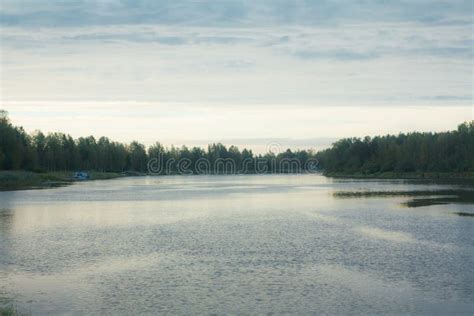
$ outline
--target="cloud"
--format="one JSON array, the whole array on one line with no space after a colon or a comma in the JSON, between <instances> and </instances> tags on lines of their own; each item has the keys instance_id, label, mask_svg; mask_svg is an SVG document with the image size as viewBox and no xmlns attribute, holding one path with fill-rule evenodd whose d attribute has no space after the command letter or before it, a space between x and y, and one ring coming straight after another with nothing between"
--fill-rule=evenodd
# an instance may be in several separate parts
<instances>
[{"instance_id":1,"label":"cloud","mask_svg":"<svg viewBox=\"0 0 474 316\"><path fill-rule=\"evenodd\" d=\"M187 39L179 36L160 36L159 34L150 32L143 32L145 33L131 34L121 34L105 33L85 34L70 36L66 36L62 37L63 40L68 41L77 41L86 42L90 41L103 42L129 42L146 43L150 43L154 42L166 45L182 45L187 43Z\"/></svg>"},{"instance_id":2,"label":"cloud","mask_svg":"<svg viewBox=\"0 0 474 316\"><path fill-rule=\"evenodd\" d=\"M473 9L471 1L456 1L446 0L430 1L422 0L400 1L378 1L374 0L358 1L327 0L307 1L253 1L231 0L227 1L163 0L116 0L104 1L80 0L74 1L52 0L47 2L30 0L2 0L1 24L13 26L48 27L99 25L142 24L154 24L208 26L233 26L298 25L326 25L343 24L349 22L415 22L423 24L470 24Z\"/></svg>"},{"instance_id":3,"label":"cloud","mask_svg":"<svg viewBox=\"0 0 474 316\"><path fill-rule=\"evenodd\" d=\"M8 18L1 19L2 71L2 101L38 100L101 101L126 100L164 102L188 102L194 104L261 104L358 105L376 104L380 106L396 103L403 105L472 105L472 27L463 21L471 21L472 7L468 1L372 1L349 2L345 1L118 1L66 0L41 2L30 0L15 1L3 0L1 14ZM454 96L450 98L438 98L434 96Z\"/></svg>"},{"instance_id":4,"label":"cloud","mask_svg":"<svg viewBox=\"0 0 474 316\"><path fill-rule=\"evenodd\" d=\"M471 60L474 58L474 54L472 46L457 47L447 46L441 47L437 47L419 48L408 52L413 54L422 55L428 55L444 57L455 58L466 58Z\"/></svg>"},{"instance_id":5,"label":"cloud","mask_svg":"<svg viewBox=\"0 0 474 316\"><path fill-rule=\"evenodd\" d=\"M244 37L230 36L212 36L196 34L191 34L185 35L181 34L176 36L161 35L157 32L146 31L142 32L131 32L123 34L101 32L102 33L84 34L69 36L65 36L60 39L67 41L80 41L85 42L89 41L104 42L113 42L111 41L121 42L154 43L158 43L166 45L188 45L211 44L226 44L226 45L245 42L249 42L253 39Z\"/></svg>"},{"instance_id":6,"label":"cloud","mask_svg":"<svg viewBox=\"0 0 474 316\"><path fill-rule=\"evenodd\" d=\"M372 59L380 57L379 53L373 52L360 52L343 49L341 50L337 50L315 51L297 51L292 54L295 56L304 59L316 59L337 60L347 61L354 60L363 60Z\"/></svg>"},{"instance_id":7,"label":"cloud","mask_svg":"<svg viewBox=\"0 0 474 316\"><path fill-rule=\"evenodd\" d=\"M472 94L470 95L455 96L451 95L440 95L428 97L425 98L429 100L444 101L460 101L458 100L465 101L471 101L472 103L473 98Z\"/></svg>"}]
</instances>

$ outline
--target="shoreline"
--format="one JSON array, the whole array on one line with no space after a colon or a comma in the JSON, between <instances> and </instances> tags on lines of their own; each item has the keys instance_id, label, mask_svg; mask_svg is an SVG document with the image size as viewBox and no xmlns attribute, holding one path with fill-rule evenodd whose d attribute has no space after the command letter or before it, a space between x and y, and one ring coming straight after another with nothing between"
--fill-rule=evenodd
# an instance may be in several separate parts
<instances>
[{"instance_id":1,"label":"shoreline","mask_svg":"<svg viewBox=\"0 0 474 316\"><path fill-rule=\"evenodd\" d=\"M324 172L323 175L330 178L336 178L359 179L372 179L415 180L470 180L474 181L474 172L464 172L460 173L454 172L413 172L399 173L393 172L371 173L355 173L333 172Z\"/></svg>"},{"instance_id":2,"label":"shoreline","mask_svg":"<svg viewBox=\"0 0 474 316\"><path fill-rule=\"evenodd\" d=\"M39 173L28 171L17 170L13 171L0 171L0 191L15 191L22 190L45 189L70 185L77 182L100 180L106 180L134 176L143 176L147 175L146 173L132 172L125 172L121 173L111 172L90 172L90 179L86 180L74 180L73 173L68 171ZM397 180L420 180L463 181L474 182L474 173L470 172L462 173L454 173L450 172L444 173L435 173L431 172L421 173L417 172L407 173L395 173L391 172L367 174L361 173L347 173L330 172L320 174L328 178L343 179L374 179Z\"/></svg>"},{"instance_id":3,"label":"shoreline","mask_svg":"<svg viewBox=\"0 0 474 316\"><path fill-rule=\"evenodd\" d=\"M74 172L71 171L49 172L40 173L20 170L13 170L11 171L0 171L0 191L15 191L24 190L45 189L70 185L77 182L83 182L83 181L74 179L73 176ZM105 180L131 176L141 176L145 174L131 172L118 173L112 172L90 172L90 179L84 181Z\"/></svg>"}]
</instances>

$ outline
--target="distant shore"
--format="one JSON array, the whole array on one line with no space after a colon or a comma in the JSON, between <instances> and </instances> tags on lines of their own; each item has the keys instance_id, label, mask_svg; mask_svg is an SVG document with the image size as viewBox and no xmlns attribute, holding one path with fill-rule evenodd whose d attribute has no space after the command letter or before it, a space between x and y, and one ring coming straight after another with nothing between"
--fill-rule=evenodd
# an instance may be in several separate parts
<instances>
[{"instance_id":1,"label":"distant shore","mask_svg":"<svg viewBox=\"0 0 474 316\"><path fill-rule=\"evenodd\" d=\"M39 172L41 173L26 171L16 170L14 171L0 171L0 191L28 190L31 189L41 189L64 186L77 182L73 177L74 172L67 171L55 172ZM95 180L104 180L130 176L137 176L144 175L141 173L136 173L126 172L122 173L106 172L90 172L90 179L86 181Z\"/></svg>"},{"instance_id":2,"label":"distant shore","mask_svg":"<svg viewBox=\"0 0 474 316\"><path fill-rule=\"evenodd\" d=\"M41 172L19 171L0 171L0 191L28 190L35 189L41 189L64 186L77 182L81 182L74 179L73 176L74 172L65 171L59 172ZM461 180L474 181L474 173L470 172L462 173L435 173L429 172L423 173L419 172L405 173L400 173L386 172L384 173L374 173L370 174L362 173L323 173L324 176L331 178L362 179L382 179L431 180ZM98 180L104 180L132 176L143 176L148 174L135 172L125 172L121 173L111 172L93 172L89 173L91 178L85 181Z\"/></svg>"},{"instance_id":3,"label":"distant shore","mask_svg":"<svg viewBox=\"0 0 474 316\"><path fill-rule=\"evenodd\" d=\"M433 180L437 179L444 180L454 179L469 180L474 180L474 172L408 172L404 172L400 173L392 172L370 173L353 173L331 172L326 172L328 173L323 173L325 177L338 178L368 179L429 179Z\"/></svg>"}]
</instances>

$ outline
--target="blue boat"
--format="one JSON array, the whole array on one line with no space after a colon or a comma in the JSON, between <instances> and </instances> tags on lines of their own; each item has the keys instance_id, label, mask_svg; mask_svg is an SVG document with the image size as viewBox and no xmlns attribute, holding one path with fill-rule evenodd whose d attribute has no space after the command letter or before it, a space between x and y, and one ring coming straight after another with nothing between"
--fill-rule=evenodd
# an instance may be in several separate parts
<instances>
[{"instance_id":1,"label":"blue boat","mask_svg":"<svg viewBox=\"0 0 474 316\"><path fill-rule=\"evenodd\" d=\"M82 181L90 179L90 176L88 172L83 171L79 171L74 173L74 179L80 181Z\"/></svg>"}]
</instances>

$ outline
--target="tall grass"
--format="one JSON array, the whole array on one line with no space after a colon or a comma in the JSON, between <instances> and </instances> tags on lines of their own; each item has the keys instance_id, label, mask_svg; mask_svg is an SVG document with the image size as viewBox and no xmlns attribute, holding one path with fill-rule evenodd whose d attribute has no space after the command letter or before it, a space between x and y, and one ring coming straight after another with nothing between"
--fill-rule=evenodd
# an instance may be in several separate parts
<instances>
[{"instance_id":1,"label":"tall grass","mask_svg":"<svg viewBox=\"0 0 474 316\"><path fill-rule=\"evenodd\" d=\"M18 309L12 304L7 304L9 305L1 306L0 304L0 316L19 316L28 315L28 314L18 311Z\"/></svg>"}]
</instances>

